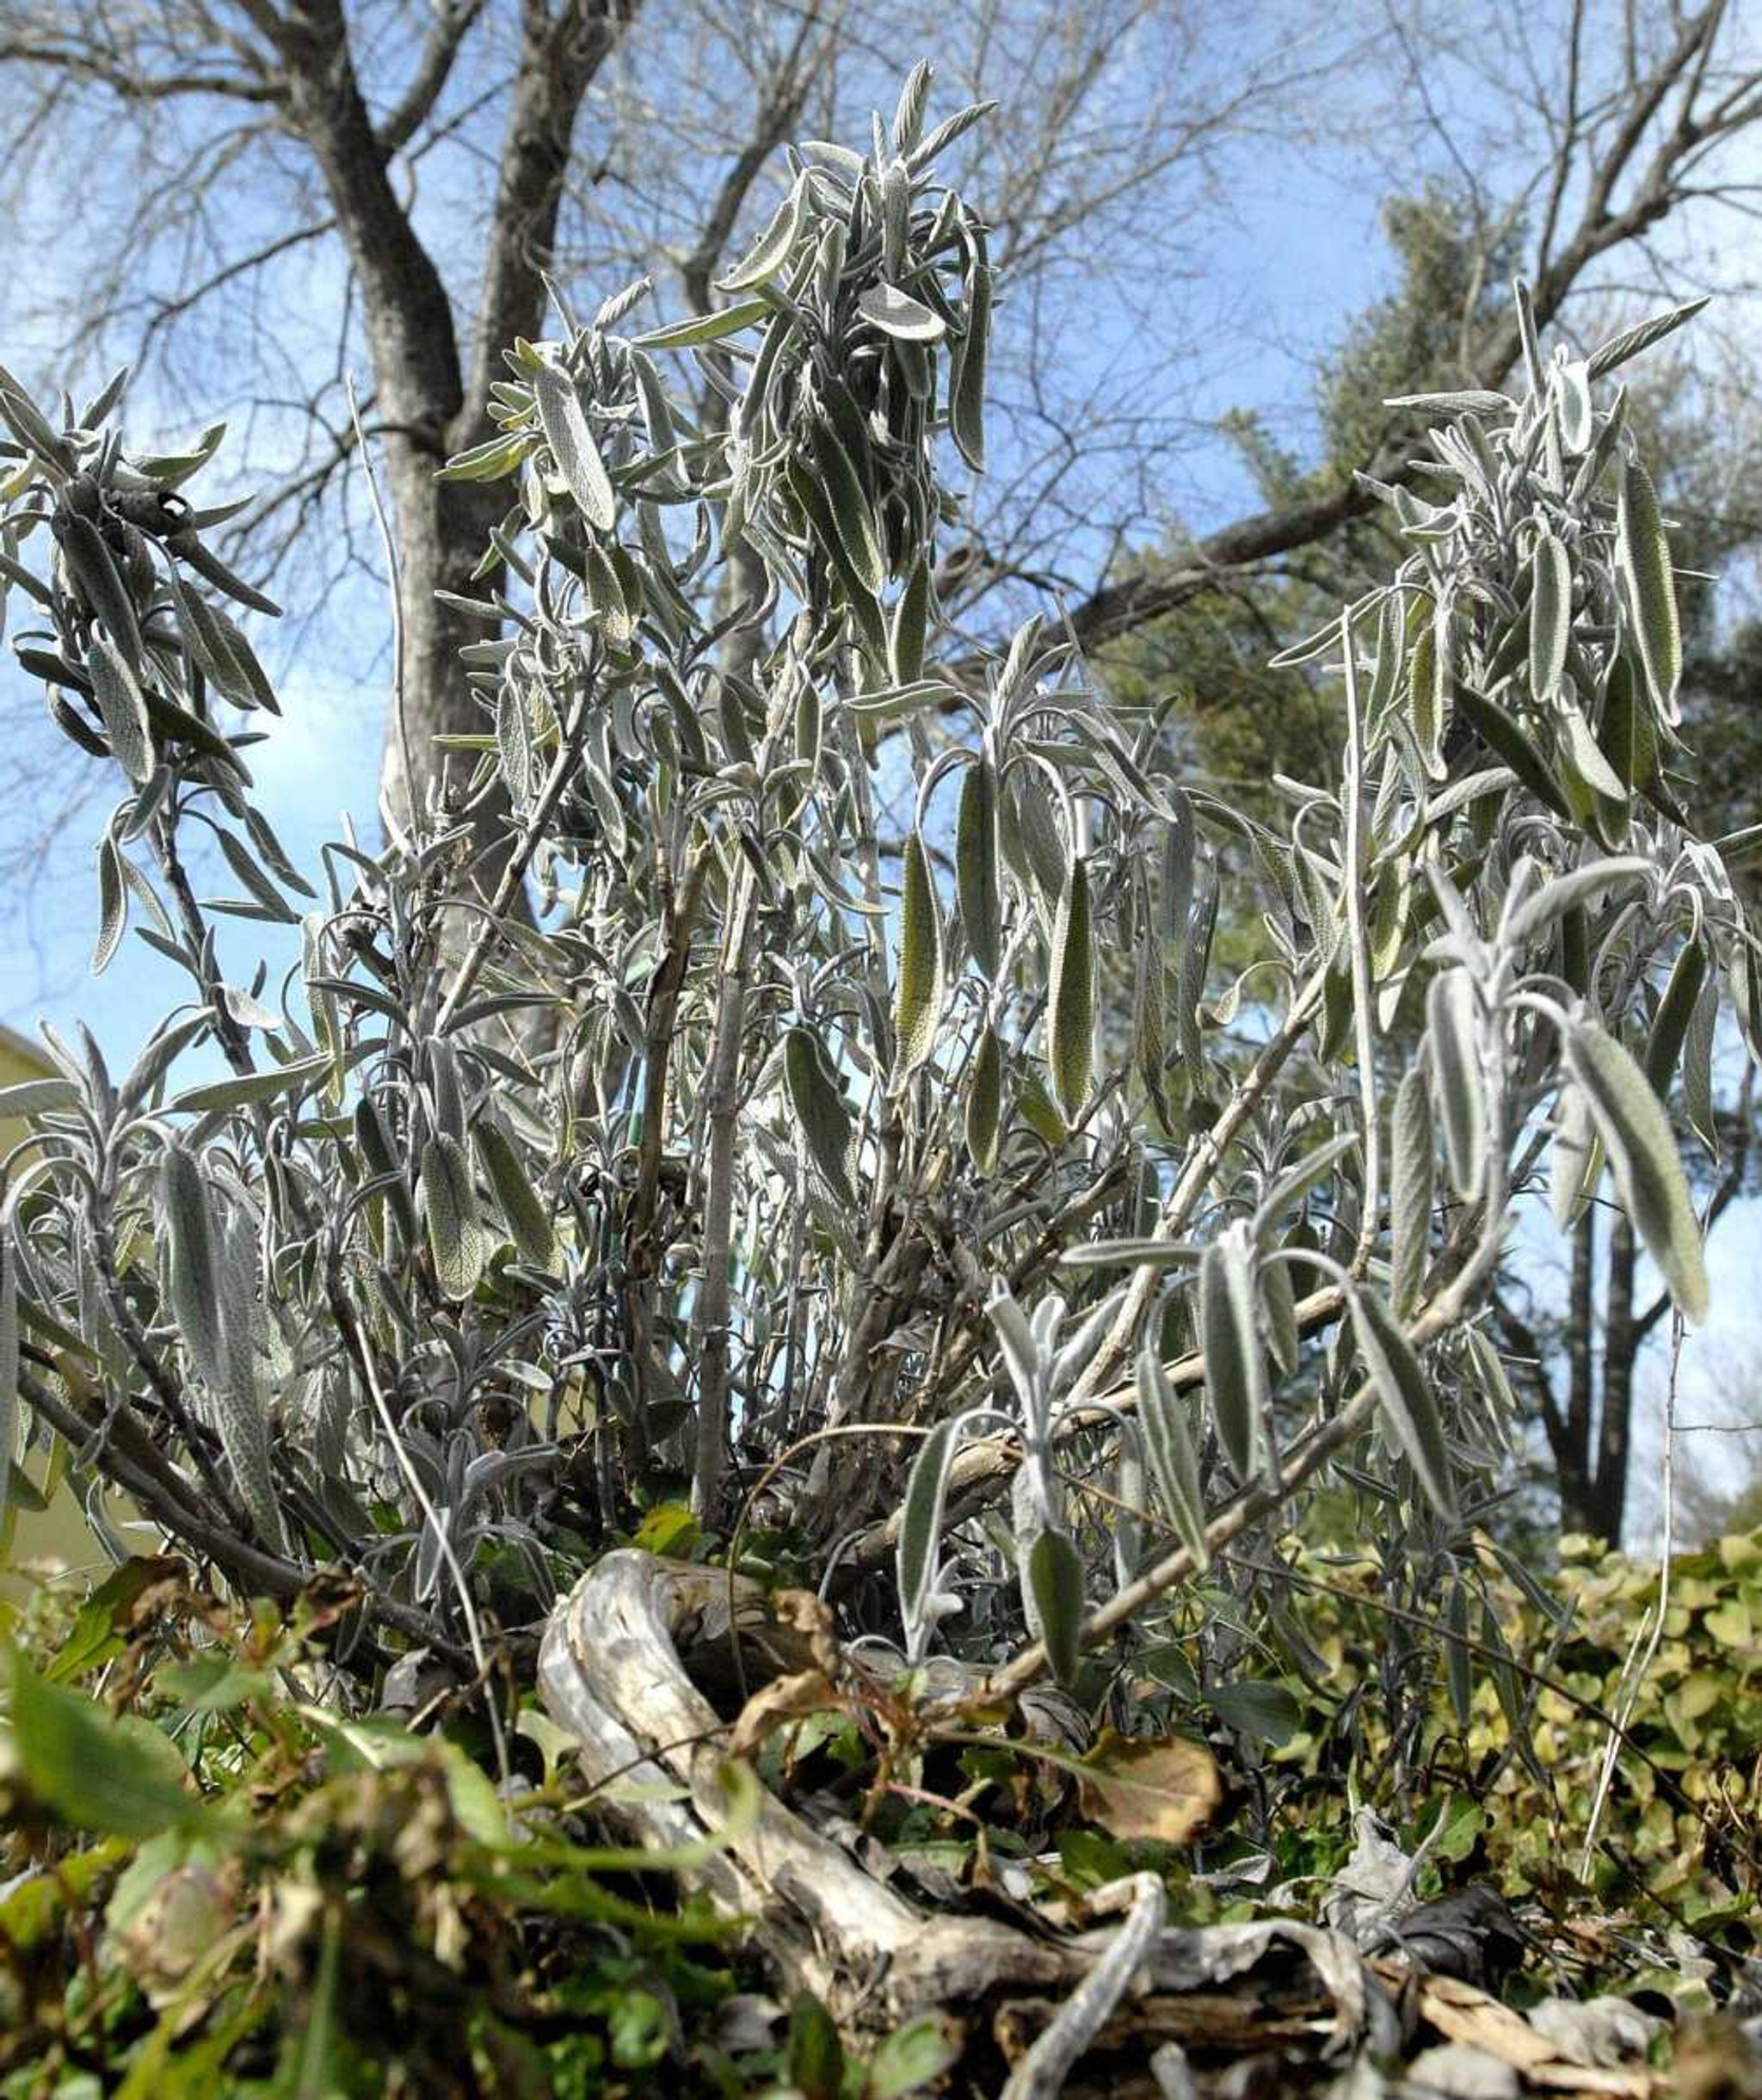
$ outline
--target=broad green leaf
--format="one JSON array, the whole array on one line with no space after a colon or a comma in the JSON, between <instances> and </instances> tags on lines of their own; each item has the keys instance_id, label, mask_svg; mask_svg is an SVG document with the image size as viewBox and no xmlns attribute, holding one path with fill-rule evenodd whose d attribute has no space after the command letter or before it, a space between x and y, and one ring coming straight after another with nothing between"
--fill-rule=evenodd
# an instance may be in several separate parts
<instances>
[{"instance_id":1,"label":"broad green leaf","mask_svg":"<svg viewBox=\"0 0 1762 2100\"><path fill-rule=\"evenodd\" d=\"M1447 1448L1434 1396L1420 1361L1395 1317L1379 1298L1362 1290L1352 1294L1352 1314L1355 1339L1389 1426L1429 1500L1446 1522L1454 1523L1457 1516Z\"/></svg>"},{"instance_id":2,"label":"broad green leaf","mask_svg":"<svg viewBox=\"0 0 1762 2100\"><path fill-rule=\"evenodd\" d=\"M184 1761L169 1739L139 1716L114 1720L93 1701L41 1678L15 1652L9 1668L9 1732L20 1775L32 1795L74 1826L139 1839L171 1827L195 1831L212 1828L213 1814L179 1782Z\"/></svg>"},{"instance_id":3,"label":"broad green leaf","mask_svg":"<svg viewBox=\"0 0 1762 2100\"><path fill-rule=\"evenodd\" d=\"M995 982L1001 967L1003 945L1002 904L999 857L996 773L988 757L965 768L958 807L956 834L957 888L968 947L984 977Z\"/></svg>"},{"instance_id":4,"label":"broad green leaf","mask_svg":"<svg viewBox=\"0 0 1762 2100\"><path fill-rule=\"evenodd\" d=\"M1068 1122L1075 1118L1089 1098L1094 1053L1094 968L1087 871L1083 858L1072 859L1052 936L1051 970L1048 1000L1048 1062L1052 1090Z\"/></svg>"},{"instance_id":5,"label":"broad green leaf","mask_svg":"<svg viewBox=\"0 0 1762 2100\"><path fill-rule=\"evenodd\" d=\"M895 1007L896 1071L901 1077L916 1069L931 1055L940 1024L945 989L943 939L940 915L927 849L921 832L915 828L906 842L903 856L901 927Z\"/></svg>"},{"instance_id":6,"label":"broad green leaf","mask_svg":"<svg viewBox=\"0 0 1762 2100\"><path fill-rule=\"evenodd\" d=\"M817 1998L805 1989L798 1994L791 2011L785 2060L790 2086L801 2093L804 2100L838 2100L842 2090L845 2068L844 2053L835 2023Z\"/></svg>"},{"instance_id":7,"label":"broad green leaf","mask_svg":"<svg viewBox=\"0 0 1762 2100\"><path fill-rule=\"evenodd\" d=\"M1435 1141L1430 1093L1423 1065L1416 1062L1408 1068L1397 1090L1394 1109L1390 1198L1390 1284L1393 1306L1397 1316L1407 1317L1420 1301L1427 1266L1435 1178Z\"/></svg>"},{"instance_id":8,"label":"broad green leaf","mask_svg":"<svg viewBox=\"0 0 1762 2100\"><path fill-rule=\"evenodd\" d=\"M1206 1688L1205 1699L1222 1721L1240 1733L1279 1746L1290 1740L1303 1721L1303 1708L1287 1687L1268 1679L1249 1679Z\"/></svg>"},{"instance_id":9,"label":"broad green leaf","mask_svg":"<svg viewBox=\"0 0 1762 2100\"><path fill-rule=\"evenodd\" d=\"M1173 1389L1159 1353L1147 1343L1140 1351L1135 1365L1137 1412L1154 1478L1167 1515L1192 1558L1196 1573L1205 1570L1210 1558L1198 1468L1186 1407Z\"/></svg>"},{"instance_id":10,"label":"broad green leaf","mask_svg":"<svg viewBox=\"0 0 1762 2100\"><path fill-rule=\"evenodd\" d=\"M1431 1067L1455 1193L1464 1201L1472 1201L1480 1195L1485 1179L1488 1139L1486 1097L1479 1042L1479 998L1467 970L1458 966L1444 970L1432 979L1427 989L1427 1038Z\"/></svg>"},{"instance_id":11,"label":"broad green leaf","mask_svg":"<svg viewBox=\"0 0 1762 2100\"><path fill-rule=\"evenodd\" d=\"M1670 549L1654 489L1647 471L1636 459L1623 463L1617 508L1617 560L1627 594L1639 656L1654 699L1668 721L1678 720L1677 697L1681 672L1681 637Z\"/></svg>"},{"instance_id":12,"label":"broad green leaf","mask_svg":"<svg viewBox=\"0 0 1762 2100\"><path fill-rule=\"evenodd\" d=\"M428 1240L438 1284L448 1298L462 1299L471 1296L482 1275L486 1254L469 1164L461 1148L453 1138L437 1134L425 1143L422 1157L420 1186Z\"/></svg>"},{"instance_id":13,"label":"broad green leaf","mask_svg":"<svg viewBox=\"0 0 1762 2100\"><path fill-rule=\"evenodd\" d=\"M611 533L616 522L616 497L574 380L551 364L541 363L531 376L544 434L558 468L586 520L599 533Z\"/></svg>"},{"instance_id":14,"label":"broad green leaf","mask_svg":"<svg viewBox=\"0 0 1762 2100\"><path fill-rule=\"evenodd\" d=\"M1253 1248L1245 1229L1240 1224L1229 1227L1207 1247L1201 1261L1198 1295L1198 1336L1204 1363L1207 1389L1223 1444L1240 1480L1251 1478L1259 1462L1269 1397L1267 1368L1256 1318Z\"/></svg>"},{"instance_id":15,"label":"broad green leaf","mask_svg":"<svg viewBox=\"0 0 1762 2100\"><path fill-rule=\"evenodd\" d=\"M938 2081L959 2061L964 2043L958 2030L945 2016L927 2012L906 2023L880 2041L871 2059L861 2090L861 2100L903 2100Z\"/></svg>"},{"instance_id":16,"label":"broad green leaf","mask_svg":"<svg viewBox=\"0 0 1762 2100\"><path fill-rule=\"evenodd\" d=\"M1596 1128L1610 1159L1622 1200L1685 1320L1697 1325L1707 1317L1708 1290L1701 1234L1668 1117L1642 1070L1621 1044L1594 1021L1582 1017L1568 1026L1563 1044L1567 1066L1587 1099Z\"/></svg>"},{"instance_id":17,"label":"broad green leaf","mask_svg":"<svg viewBox=\"0 0 1762 2100\"><path fill-rule=\"evenodd\" d=\"M1024 1567L1024 1591L1036 1632L1044 1647L1053 1678L1063 1687L1074 1683L1081 1660L1081 1635L1085 1604L1083 1563L1080 1553L1068 1534L1049 1527L1041 1530L1030 1546Z\"/></svg>"}]
</instances>

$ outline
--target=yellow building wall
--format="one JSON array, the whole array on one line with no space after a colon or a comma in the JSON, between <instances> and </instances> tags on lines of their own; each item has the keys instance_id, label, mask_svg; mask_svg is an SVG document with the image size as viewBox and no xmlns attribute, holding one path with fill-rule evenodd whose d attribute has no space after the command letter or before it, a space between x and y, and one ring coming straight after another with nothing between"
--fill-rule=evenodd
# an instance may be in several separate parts
<instances>
[{"instance_id":1,"label":"yellow building wall","mask_svg":"<svg viewBox=\"0 0 1762 2100\"><path fill-rule=\"evenodd\" d=\"M95 1570L109 1565L88 1525L78 1500L64 1483L42 1512L19 1511L15 1518L10 1542L0 1563L0 1600L22 1602L41 1575L53 1570ZM0 1026L0 1087L53 1075L54 1068L30 1040ZM0 1155L28 1135L28 1126L17 1118L0 1118ZM34 1452L27 1470L40 1484L45 1459L40 1450Z\"/></svg>"}]
</instances>

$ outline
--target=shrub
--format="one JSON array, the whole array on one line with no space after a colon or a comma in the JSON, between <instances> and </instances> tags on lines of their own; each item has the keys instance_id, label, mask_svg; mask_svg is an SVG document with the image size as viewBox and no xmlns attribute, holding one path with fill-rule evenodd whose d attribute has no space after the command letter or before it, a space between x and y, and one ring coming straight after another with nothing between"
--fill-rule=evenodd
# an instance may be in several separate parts
<instances>
[{"instance_id":1,"label":"shrub","mask_svg":"<svg viewBox=\"0 0 1762 2100\"><path fill-rule=\"evenodd\" d=\"M1397 570L1289 659L1344 690L1348 736L1337 780L1278 783L1276 827L1179 773L1155 711L1121 714L1052 618L1028 620L999 662L973 658L940 617L936 551L960 501L946 473L983 465L985 352L995 295L983 220L937 174L970 109L927 134L922 67L867 155L810 144L790 156L787 194L713 313L630 333L644 285L507 356L496 435L443 471L511 488L470 603L485 630L460 667L484 709L443 803L373 853L339 841L309 882L254 801L248 752L275 702L236 608L270 609L206 544L217 516L184 496L216 441L176 458L132 452L112 425L123 385L52 415L5 377L4 577L28 618L15 644L55 719L120 785L98 850L102 969L131 921L191 987L120 1077L94 1042L47 1038L61 1075L0 1098L37 1127L9 1162L0 1288L0 1454L51 1463L108 1480L239 1592L293 1600L338 1568L355 1587L334 1660L369 1682L410 1646L488 1682L588 1557L629 1535L832 1583L855 1623L924 1668L1106 1690L1105 1641L1161 1642L1192 1574L1334 1470L1402 1587L1463 1625L1487 1609L1477 1535L1500 1498L1512 1399L1476 1315L1518 1198L1548 1173L1558 1218L1611 1192L1691 1322L1706 1309L1702 1249L1666 1101L1710 1143L1710 1051L1722 1001L1754 1029L1753 942L1716 846L1688 834L1673 791L1680 650L1667 532L1607 376L1686 316L1667 314L1579 359L1541 353L1519 289L1523 387L1409 401L1435 423L1416 483L1383 490L1406 549ZM298 924L303 963L280 987L224 969L218 918ZM1265 951L1235 983L1218 982L1211 944L1223 890L1262 913ZM497 775L514 810L500 864L471 865L460 812ZM237 893L205 904L189 874L193 841L214 838ZM693 416L668 372L696 358L714 408ZM212 1044L231 1075L185 1084L179 1063ZM1097 1027L1100 959L1131 997Z\"/></svg>"}]
</instances>

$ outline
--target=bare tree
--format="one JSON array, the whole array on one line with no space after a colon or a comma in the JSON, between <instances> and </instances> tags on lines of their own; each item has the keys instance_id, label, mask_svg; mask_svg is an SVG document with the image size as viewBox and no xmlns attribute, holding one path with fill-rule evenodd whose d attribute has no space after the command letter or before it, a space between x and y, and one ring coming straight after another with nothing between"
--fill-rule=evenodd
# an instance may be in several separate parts
<instances>
[{"instance_id":1,"label":"bare tree","mask_svg":"<svg viewBox=\"0 0 1762 2100\"><path fill-rule=\"evenodd\" d=\"M302 612L322 607L349 563L379 560L344 471L363 435L382 453L395 527L401 737L387 737L387 807L424 802L448 762L435 739L482 730L456 663L470 631L441 593L465 594L502 496L434 477L446 457L486 437L504 345L539 333L552 282L653 274L665 308L701 311L767 199L767 168L792 131L846 135L893 91L901 52L936 52L951 92L1007 100L1013 121L963 140L971 183L995 202L1007 315L999 330L991 474L971 541L943 575L946 602L976 643L999 631L1013 590L1058 590L1083 641L1094 644L1329 534L1368 501L1352 483L1234 521L1155 573L1117 576L1121 551L1171 523L1170 494L1204 430L1187 388L1208 321L1192 289L1229 219L1229 187L1243 158L1369 133L1447 160L1451 95L1505 122L1515 139L1488 160L1488 240L1528 216L1537 313L1549 322L1610 262L1689 208L1743 200L1720 178L1719 151L1762 110L1761 84L1721 1L1623 34L1614 7L1578 6L1502 80L1480 79L1426 7L1340 9L1322 27L1289 5L1112 0L1076 9L1045 0L896 0L868 10L836 0L755 7L675 0L137 0L72 14L52 0L0 0L0 102L20 222L80 165L87 246L58 259L38 329L99 359L134 360L169 403L214 397L216 371L250 411L274 485L250 519L254 551L327 550L285 582ZM1497 379L1519 354L1505 327L1463 344L1463 378ZM504 825L492 788L473 813L487 867L499 859ZM344 383L360 362L371 377L356 417ZM707 365L699 404L712 417L721 393Z\"/></svg>"}]
</instances>

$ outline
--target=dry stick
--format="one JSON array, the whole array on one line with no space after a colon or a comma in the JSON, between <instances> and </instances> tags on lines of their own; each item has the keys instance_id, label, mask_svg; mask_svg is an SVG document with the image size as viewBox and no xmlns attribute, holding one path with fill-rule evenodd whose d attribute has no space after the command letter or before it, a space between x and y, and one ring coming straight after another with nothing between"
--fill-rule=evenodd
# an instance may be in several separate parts
<instances>
[{"instance_id":1,"label":"dry stick","mask_svg":"<svg viewBox=\"0 0 1762 2100\"><path fill-rule=\"evenodd\" d=\"M1167 1893L1159 1875L1143 1871L1098 1889L1087 1900L1087 1907L1097 1913L1131 1905L1130 1913L1106 1950L1013 2072L1002 2092L1001 2100L1055 2100L1063 2091L1070 2072L1112 2015L1165 1926Z\"/></svg>"}]
</instances>

